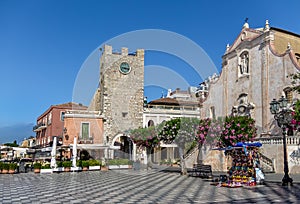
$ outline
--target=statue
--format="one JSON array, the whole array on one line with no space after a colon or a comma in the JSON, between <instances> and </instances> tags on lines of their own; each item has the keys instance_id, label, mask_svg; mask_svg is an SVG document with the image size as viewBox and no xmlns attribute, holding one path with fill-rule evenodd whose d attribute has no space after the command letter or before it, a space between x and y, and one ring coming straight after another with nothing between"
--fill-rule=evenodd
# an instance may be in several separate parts
<instances>
[{"instance_id":1,"label":"statue","mask_svg":"<svg viewBox=\"0 0 300 204\"><path fill-rule=\"evenodd\" d=\"M240 68L240 73L242 74L247 73L249 72L248 67L249 64L248 55L249 54L245 53L240 57L240 62L239 66Z\"/></svg>"}]
</instances>

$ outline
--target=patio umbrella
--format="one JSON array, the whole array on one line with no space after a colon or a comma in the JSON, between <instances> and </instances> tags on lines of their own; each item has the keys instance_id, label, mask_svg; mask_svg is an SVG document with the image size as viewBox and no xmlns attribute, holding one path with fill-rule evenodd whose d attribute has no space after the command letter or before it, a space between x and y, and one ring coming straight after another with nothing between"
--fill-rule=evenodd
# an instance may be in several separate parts
<instances>
[{"instance_id":1,"label":"patio umbrella","mask_svg":"<svg viewBox=\"0 0 300 204\"><path fill-rule=\"evenodd\" d=\"M77 150L77 141L76 137L74 137L73 152L72 151L73 155L72 164L73 167L77 167L76 164Z\"/></svg>"},{"instance_id":2,"label":"patio umbrella","mask_svg":"<svg viewBox=\"0 0 300 204\"><path fill-rule=\"evenodd\" d=\"M53 142L51 154L51 168L56 168L56 149L57 141L57 137L53 137Z\"/></svg>"}]
</instances>

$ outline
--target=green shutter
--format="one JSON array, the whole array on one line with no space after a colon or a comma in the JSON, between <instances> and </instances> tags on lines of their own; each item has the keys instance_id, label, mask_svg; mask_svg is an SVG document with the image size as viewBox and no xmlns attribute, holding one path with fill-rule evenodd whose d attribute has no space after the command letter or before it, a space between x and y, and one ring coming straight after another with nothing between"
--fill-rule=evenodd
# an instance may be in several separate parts
<instances>
[{"instance_id":1,"label":"green shutter","mask_svg":"<svg viewBox=\"0 0 300 204\"><path fill-rule=\"evenodd\" d=\"M82 123L82 138L85 139L89 139L89 123Z\"/></svg>"}]
</instances>

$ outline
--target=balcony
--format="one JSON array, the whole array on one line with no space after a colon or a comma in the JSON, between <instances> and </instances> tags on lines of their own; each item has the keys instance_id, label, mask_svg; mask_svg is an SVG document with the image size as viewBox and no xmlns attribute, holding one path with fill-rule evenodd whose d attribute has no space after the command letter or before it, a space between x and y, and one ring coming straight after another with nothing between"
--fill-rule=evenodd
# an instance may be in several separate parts
<instances>
[{"instance_id":1,"label":"balcony","mask_svg":"<svg viewBox=\"0 0 300 204\"><path fill-rule=\"evenodd\" d=\"M38 124L33 127L33 131L36 132L41 131L41 130L46 128L47 127L46 124L42 123L40 123Z\"/></svg>"},{"instance_id":2,"label":"balcony","mask_svg":"<svg viewBox=\"0 0 300 204\"><path fill-rule=\"evenodd\" d=\"M93 144L94 143L93 138L94 137L85 138L81 138L80 136L78 143L81 144Z\"/></svg>"}]
</instances>

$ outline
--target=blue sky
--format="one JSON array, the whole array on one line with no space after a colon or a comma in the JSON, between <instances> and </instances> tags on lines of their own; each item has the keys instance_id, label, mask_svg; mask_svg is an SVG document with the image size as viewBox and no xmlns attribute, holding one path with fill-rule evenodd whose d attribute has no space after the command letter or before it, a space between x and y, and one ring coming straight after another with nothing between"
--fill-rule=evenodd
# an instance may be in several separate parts
<instances>
[{"instance_id":1,"label":"blue sky","mask_svg":"<svg viewBox=\"0 0 300 204\"><path fill-rule=\"evenodd\" d=\"M46 0L42 1L24 0L0 0L0 92L0 143L12 141L33 135L32 127L37 117L41 114L51 105L72 101L74 85L85 61L99 46L113 38L129 32L146 29L159 29L176 33L193 41L205 51L216 67L220 72L221 66L221 57L224 53L227 42L232 43L239 33L247 16L251 28L263 27L266 19L269 19L270 25L291 31L300 34L299 13L300 3L296 0L290 0L288 4L283 1L203 1L199 0L183 1L143 1L139 0L133 1L102 1L90 0L86 1L72 0ZM146 51L145 65L159 65L173 70L185 79L189 85L197 86L202 79L191 71L190 66L181 59L172 55L155 51ZM159 98L163 89L159 86L145 91L149 98ZM94 66L97 71L99 63L95 60L88 63L89 66ZM126 44L133 53L137 45ZM87 105L85 100L75 102L82 102Z\"/></svg>"}]
</instances>

